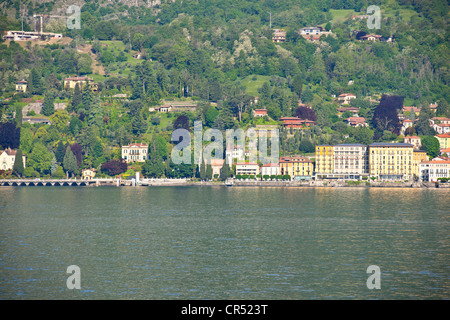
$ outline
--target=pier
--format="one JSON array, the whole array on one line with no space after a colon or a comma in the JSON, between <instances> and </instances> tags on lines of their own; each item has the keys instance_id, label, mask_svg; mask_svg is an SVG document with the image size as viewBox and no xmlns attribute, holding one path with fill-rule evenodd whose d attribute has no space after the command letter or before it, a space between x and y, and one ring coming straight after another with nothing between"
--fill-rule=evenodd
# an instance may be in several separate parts
<instances>
[{"instance_id":1,"label":"pier","mask_svg":"<svg viewBox=\"0 0 450 320\"><path fill-rule=\"evenodd\" d=\"M92 186L113 186L130 185L133 183L129 180L111 179L93 179L91 180L71 179L12 179L5 179L0 181L0 186L81 186L85 187Z\"/></svg>"}]
</instances>

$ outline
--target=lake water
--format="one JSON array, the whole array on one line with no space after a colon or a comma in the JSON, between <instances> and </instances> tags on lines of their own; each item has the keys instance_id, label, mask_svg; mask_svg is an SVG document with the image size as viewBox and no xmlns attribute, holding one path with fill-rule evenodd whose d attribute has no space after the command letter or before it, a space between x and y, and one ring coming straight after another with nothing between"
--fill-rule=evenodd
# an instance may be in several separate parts
<instances>
[{"instance_id":1,"label":"lake water","mask_svg":"<svg viewBox=\"0 0 450 320\"><path fill-rule=\"evenodd\" d=\"M200 187L0 187L0 299L278 299L448 299L450 295L450 189L348 188ZM70 275L66 271L71 264L80 267L81 290L69 290L65 282ZM381 289L368 289L366 283L369 276L366 269L371 265L380 266Z\"/></svg>"}]
</instances>

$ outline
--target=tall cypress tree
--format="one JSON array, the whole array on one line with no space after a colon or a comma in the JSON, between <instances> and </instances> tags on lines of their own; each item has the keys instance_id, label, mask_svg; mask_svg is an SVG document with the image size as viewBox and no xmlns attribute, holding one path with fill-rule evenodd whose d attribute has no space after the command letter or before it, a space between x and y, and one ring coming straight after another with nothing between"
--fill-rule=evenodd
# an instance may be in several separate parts
<instances>
[{"instance_id":1,"label":"tall cypress tree","mask_svg":"<svg viewBox=\"0 0 450 320\"><path fill-rule=\"evenodd\" d=\"M93 94L90 87L88 83L87 83L82 86L82 103L86 111L89 111L92 105L93 101Z\"/></svg>"},{"instance_id":2,"label":"tall cypress tree","mask_svg":"<svg viewBox=\"0 0 450 320\"><path fill-rule=\"evenodd\" d=\"M54 103L54 98L53 94L48 91L47 92L44 99L42 109L42 114L46 115L44 116L49 116L53 114L55 112Z\"/></svg>"},{"instance_id":3,"label":"tall cypress tree","mask_svg":"<svg viewBox=\"0 0 450 320\"><path fill-rule=\"evenodd\" d=\"M63 162L63 166L69 176L70 173L72 177L74 175L77 173L78 169L77 160L70 147L69 146L66 150L66 151Z\"/></svg>"},{"instance_id":4,"label":"tall cypress tree","mask_svg":"<svg viewBox=\"0 0 450 320\"><path fill-rule=\"evenodd\" d=\"M81 104L82 102L82 93L80 89L79 83L77 83L74 90L74 94L72 100L72 107L74 111L77 111L77 106Z\"/></svg>"},{"instance_id":5,"label":"tall cypress tree","mask_svg":"<svg viewBox=\"0 0 450 320\"><path fill-rule=\"evenodd\" d=\"M35 94L39 95L43 94L44 88L42 81L42 76L40 72L36 69L34 67L31 71L31 74L29 83L28 83L31 89L32 90L28 90L33 94Z\"/></svg>"},{"instance_id":6,"label":"tall cypress tree","mask_svg":"<svg viewBox=\"0 0 450 320\"><path fill-rule=\"evenodd\" d=\"M15 118L16 122L16 126L19 127L23 126L22 125L22 106L20 105L16 105L15 112L16 110Z\"/></svg>"},{"instance_id":7,"label":"tall cypress tree","mask_svg":"<svg viewBox=\"0 0 450 320\"><path fill-rule=\"evenodd\" d=\"M64 144L61 139L58 144L57 148L55 152L55 156L58 163L61 164L63 163L65 154L65 148Z\"/></svg>"},{"instance_id":8,"label":"tall cypress tree","mask_svg":"<svg viewBox=\"0 0 450 320\"><path fill-rule=\"evenodd\" d=\"M58 168L58 166L57 161L55 156L53 156L53 158L51 162L50 171L51 175L54 176Z\"/></svg>"},{"instance_id":9,"label":"tall cypress tree","mask_svg":"<svg viewBox=\"0 0 450 320\"><path fill-rule=\"evenodd\" d=\"M22 154L22 152L19 148L16 152L15 159L13 167L13 173L19 177L21 177L22 176L24 172L24 168Z\"/></svg>"},{"instance_id":10,"label":"tall cypress tree","mask_svg":"<svg viewBox=\"0 0 450 320\"><path fill-rule=\"evenodd\" d=\"M226 159L221 169L221 172L220 177L223 181L227 180L230 176L230 168L228 163Z\"/></svg>"},{"instance_id":11,"label":"tall cypress tree","mask_svg":"<svg viewBox=\"0 0 450 320\"><path fill-rule=\"evenodd\" d=\"M206 166L204 162L203 160L200 166L200 179L202 180L206 180Z\"/></svg>"},{"instance_id":12,"label":"tall cypress tree","mask_svg":"<svg viewBox=\"0 0 450 320\"><path fill-rule=\"evenodd\" d=\"M213 171L211 163L208 163L206 167L206 179L211 180L212 180L213 176Z\"/></svg>"}]
</instances>

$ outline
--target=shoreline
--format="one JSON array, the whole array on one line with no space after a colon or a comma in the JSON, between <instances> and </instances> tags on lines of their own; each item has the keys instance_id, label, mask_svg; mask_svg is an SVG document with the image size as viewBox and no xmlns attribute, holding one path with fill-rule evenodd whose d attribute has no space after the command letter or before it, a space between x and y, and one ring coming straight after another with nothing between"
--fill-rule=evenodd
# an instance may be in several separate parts
<instances>
[{"instance_id":1,"label":"shoreline","mask_svg":"<svg viewBox=\"0 0 450 320\"><path fill-rule=\"evenodd\" d=\"M192 181L184 179L142 179L136 183L136 180L104 179L81 180L73 179L55 179L41 180L19 179L2 179L0 182L0 187L49 186L63 187L65 186L98 187L108 186L119 187L162 187L166 186L175 187L186 187L191 186L204 187L210 187L214 186L223 187L271 187L294 188L304 187L305 188L397 188L420 189L450 189L450 183L420 182L373 182L363 181L359 182L353 181L311 181L307 182L285 181L232 181L231 183L212 181Z\"/></svg>"}]
</instances>

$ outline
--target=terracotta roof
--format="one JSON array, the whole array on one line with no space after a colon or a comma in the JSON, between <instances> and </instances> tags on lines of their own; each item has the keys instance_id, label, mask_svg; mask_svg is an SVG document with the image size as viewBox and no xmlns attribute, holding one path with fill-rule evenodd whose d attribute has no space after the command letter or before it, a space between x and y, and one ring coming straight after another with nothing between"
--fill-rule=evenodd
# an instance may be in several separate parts
<instances>
[{"instance_id":1,"label":"terracotta roof","mask_svg":"<svg viewBox=\"0 0 450 320\"><path fill-rule=\"evenodd\" d=\"M420 137L416 136L406 136L405 139L420 139Z\"/></svg>"},{"instance_id":2,"label":"terracotta roof","mask_svg":"<svg viewBox=\"0 0 450 320\"><path fill-rule=\"evenodd\" d=\"M255 109L254 112L257 113L262 113L267 114L267 109Z\"/></svg>"},{"instance_id":3,"label":"terracotta roof","mask_svg":"<svg viewBox=\"0 0 450 320\"><path fill-rule=\"evenodd\" d=\"M148 145L140 143L133 143L135 144L131 144L126 146L122 146L122 148L137 147L144 147L148 148Z\"/></svg>"},{"instance_id":4,"label":"terracotta roof","mask_svg":"<svg viewBox=\"0 0 450 320\"><path fill-rule=\"evenodd\" d=\"M280 165L276 163L270 163L262 165L262 167L277 167Z\"/></svg>"},{"instance_id":5,"label":"terracotta roof","mask_svg":"<svg viewBox=\"0 0 450 320\"><path fill-rule=\"evenodd\" d=\"M435 120L446 121L450 121L450 118L444 117L435 117L431 118L431 120Z\"/></svg>"},{"instance_id":6,"label":"terracotta roof","mask_svg":"<svg viewBox=\"0 0 450 320\"><path fill-rule=\"evenodd\" d=\"M437 135L437 137L442 138L450 138L450 134L441 134Z\"/></svg>"},{"instance_id":7,"label":"terracotta roof","mask_svg":"<svg viewBox=\"0 0 450 320\"><path fill-rule=\"evenodd\" d=\"M223 166L225 160L223 159L211 159L211 166Z\"/></svg>"},{"instance_id":8,"label":"terracotta roof","mask_svg":"<svg viewBox=\"0 0 450 320\"><path fill-rule=\"evenodd\" d=\"M433 161L424 161L420 163L422 164L450 164L450 160L437 160Z\"/></svg>"},{"instance_id":9,"label":"terracotta roof","mask_svg":"<svg viewBox=\"0 0 450 320\"><path fill-rule=\"evenodd\" d=\"M12 149L8 148L2 151L0 151L0 155L4 152L6 152L6 154L12 156L16 155L16 151Z\"/></svg>"},{"instance_id":10,"label":"terracotta roof","mask_svg":"<svg viewBox=\"0 0 450 320\"><path fill-rule=\"evenodd\" d=\"M91 78L86 77L88 76L84 76L80 77L70 77L63 79L66 81L84 81L88 80L89 81L93 81L93 79Z\"/></svg>"},{"instance_id":11,"label":"terracotta roof","mask_svg":"<svg viewBox=\"0 0 450 320\"><path fill-rule=\"evenodd\" d=\"M258 165L258 163L254 162L239 162L234 164L238 165Z\"/></svg>"}]
</instances>

